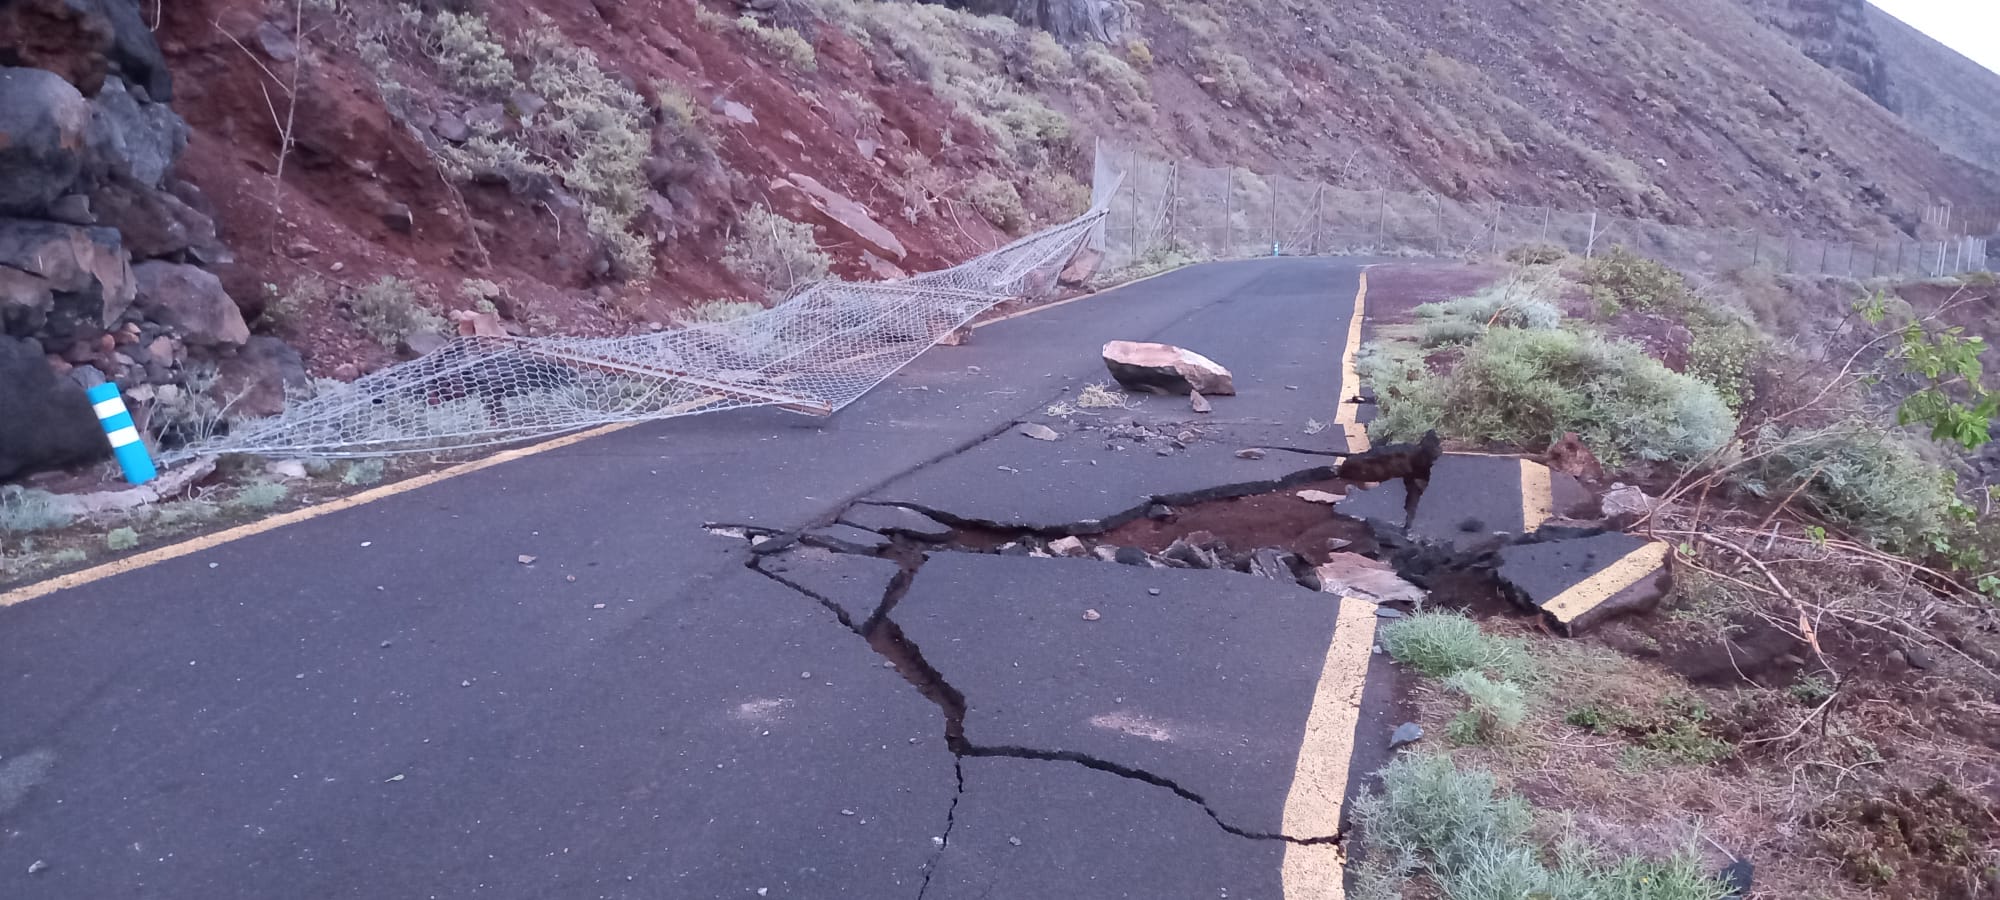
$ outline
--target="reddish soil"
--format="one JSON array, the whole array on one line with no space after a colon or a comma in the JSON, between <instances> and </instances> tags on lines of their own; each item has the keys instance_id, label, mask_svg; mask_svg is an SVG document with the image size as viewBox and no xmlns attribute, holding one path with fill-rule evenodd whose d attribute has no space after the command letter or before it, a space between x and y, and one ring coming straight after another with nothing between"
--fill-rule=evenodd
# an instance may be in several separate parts
<instances>
[{"instance_id":1,"label":"reddish soil","mask_svg":"<svg viewBox=\"0 0 2000 900\"><path fill-rule=\"evenodd\" d=\"M1118 546L1132 546L1155 553L1196 531L1207 531L1226 543L1232 551L1240 553L1266 547L1284 548L1315 564L1325 563L1328 553L1327 540L1338 539L1352 542L1344 552L1373 553L1377 548L1366 524L1333 513L1328 505L1301 500L1295 495L1302 490L1317 490L1344 495L1351 485L1335 478L1269 493L1218 500L1175 509L1173 517L1163 520L1140 518L1092 539L1096 542Z\"/></svg>"},{"instance_id":2,"label":"reddish soil","mask_svg":"<svg viewBox=\"0 0 2000 900\"><path fill-rule=\"evenodd\" d=\"M1372 266L1367 271L1369 283L1366 311L1373 325L1408 322L1412 309L1425 303L1440 302L1475 293L1505 276L1507 269L1483 263L1412 262Z\"/></svg>"}]
</instances>

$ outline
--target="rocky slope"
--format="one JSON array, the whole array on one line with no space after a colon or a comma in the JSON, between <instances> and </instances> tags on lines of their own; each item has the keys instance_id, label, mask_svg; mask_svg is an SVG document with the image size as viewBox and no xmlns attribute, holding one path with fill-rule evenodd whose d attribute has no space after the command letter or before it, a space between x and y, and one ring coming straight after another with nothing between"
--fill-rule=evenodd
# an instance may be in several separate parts
<instances>
[{"instance_id":1,"label":"rocky slope","mask_svg":"<svg viewBox=\"0 0 2000 900\"><path fill-rule=\"evenodd\" d=\"M1914 231L1924 206L1994 204L1996 186L1726 0L1689 0L1664 8L1634 0L1511 0L1502 16L1446 0L1361 0L1336 7L1304 0L954 0L948 5L862 0L197 0L142 6L134 0L0 0L1 146L0 300L13 367L38 358L76 382L114 378L165 440L274 408L313 375L349 378L435 345L443 334L597 334L667 326L709 300L769 302L802 276L883 277L946 265L1083 208L1092 137L1153 153L1334 182L1609 211L1687 224L1862 235ZM2 402L54 411L79 434L88 412L75 399L13 389ZM15 451L16 467L58 465L93 453L80 440L73 454Z\"/></svg>"},{"instance_id":2,"label":"rocky slope","mask_svg":"<svg viewBox=\"0 0 2000 900\"><path fill-rule=\"evenodd\" d=\"M1871 5L1866 12L1881 49L1888 80L1890 105L1945 150L1987 168L1994 180L2000 180L2000 74L1984 68ZM1990 223L2000 233L2000 224Z\"/></svg>"}]
</instances>

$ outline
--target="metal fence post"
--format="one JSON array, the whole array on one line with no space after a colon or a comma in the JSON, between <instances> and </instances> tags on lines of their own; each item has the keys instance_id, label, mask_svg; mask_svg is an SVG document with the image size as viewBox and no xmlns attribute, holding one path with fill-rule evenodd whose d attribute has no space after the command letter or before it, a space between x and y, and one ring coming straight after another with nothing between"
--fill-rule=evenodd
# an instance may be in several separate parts
<instances>
[{"instance_id":1,"label":"metal fence post","mask_svg":"<svg viewBox=\"0 0 2000 900\"><path fill-rule=\"evenodd\" d=\"M1178 218L1179 193L1178 195L1179 178L1178 161L1169 165L1168 180L1168 203L1166 227L1167 243L1172 246L1177 244L1176 230Z\"/></svg>"},{"instance_id":2,"label":"metal fence post","mask_svg":"<svg viewBox=\"0 0 2000 900\"><path fill-rule=\"evenodd\" d=\"M1386 249L1386 188L1378 188L1378 249Z\"/></svg>"},{"instance_id":3,"label":"metal fence post","mask_svg":"<svg viewBox=\"0 0 2000 900\"><path fill-rule=\"evenodd\" d=\"M1272 248L1272 256L1279 255L1278 213L1279 193L1279 188L1282 184L1282 176L1274 176L1272 180L1271 193L1270 232L1270 241Z\"/></svg>"},{"instance_id":4,"label":"metal fence post","mask_svg":"<svg viewBox=\"0 0 2000 900\"><path fill-rule=\"evenodd\" d=\"M1896 244L1898 254L1892 274L1900 274L1903 269L1904 252L1907 245L1903 244L1900 240Z\"/></svg>"},{"instance_id":5,"label":"metal fence post","mask_svg":"<svg viewBox=\"0 0 2000 900\"><path fill-rule=\"evenodd\" d=\"M1597 223L1598 215L1596 211L1592 210L1589 226L1589 230L1586 247L1586 259L1594 258L1594 246L1597 235Z\"/></svg>"},{"instance_id":6,"label":"metal fence post","mask_svg":"<svg viewBox=\"0 0 2000 900\"><path fill-rule=\"evenodd\" d=\"M1494 256L1498 255L1497 247L1499 234L1499 225L1502 212L1502 205L1496 200L1492 219L1489 246L1489 255Z\"/></svg>"},{"instance_id":7,"label":"metal fence post","mask_svg":"<svg viewBox=\"0 0 2000 900\"><path fill-rule=\"evenodd\" d=\"M1550 221L1552 214L1552 206L1544 206L1544 219L1542 227L1541 239L1545 244L1549 238Z\"/></svg>"},{"instance_id":8,"label":"metal fence post","mask_svg":"<svg viewBox=\"0 0 2000 900\"><path fill-rule=\"evenodd\" d=\"M1822 240L1822 252L1818 269L1818 273L1824 275L1826 271L1830 250L1831 242Z\"/></svg>"},{"instance_id":9,"label":"metal fence post","mask_svg":"<svg viewBox=\"0 0 2000 900\"><path fill-rule=\"evenodd\" d=\"M1781 271L1789 274L1792 270L1794 256L1793 251L1795 235L1787 235L1785 238L1785 261Z\"/></svg>"},{"instance_id":10,"label":"metal fence post","mask_svg":"<svg viewBox=\"0 0 2000 900\"><path fill-rule=\"evenodd\" d=\"M1436 232L1434 255L1443 257L1445 244L1444 235L1444 228L1442 218L1442 196L1433 195Z\"/></svg>"},{"instance_id":11,"label":"metal fence post","mask_svg":"<svg viewBox=\"0 0 2000 900\"><path fill-rule=\"evenodd\" d=\"M1750 267L1755 268L1759 263L1759 257L1761 246L1761 231L1753 231L1753 249Z\"/></svg>"},{"instance_id":12,"label":"metal fence post","mask_svg":"<svg viewBox=\"0 0 2000 900\"><path fill-rule=\"evenodd\" d=\"M1323 225L1324 193L1327 188L1325 184L1317 184L1315 194L1315 206L1312 230L1310 239L1311 255L1320 255L1320 238Z\"/></svg>"}]
</instances>

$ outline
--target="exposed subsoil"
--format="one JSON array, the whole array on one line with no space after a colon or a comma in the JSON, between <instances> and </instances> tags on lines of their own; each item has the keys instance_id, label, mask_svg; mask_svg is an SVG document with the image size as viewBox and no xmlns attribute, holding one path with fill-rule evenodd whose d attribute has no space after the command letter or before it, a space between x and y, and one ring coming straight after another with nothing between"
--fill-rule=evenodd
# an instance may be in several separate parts
<instances>
[{"instance_id":1,"label":"exposed subsoil","mask_svg":"<svg viewBox=\"0 0 2000 900\"><path fill-rule=\"evenodd\" d=\"M1297 497L1299 491L1316 490L1343 496L1351 485L1337 478L1307 483L1274 491L1174 508L1166 518L1140 518L1111 529L1095 539L1102 544L1137 547L1150 553L1160 552L1177 540L1205 530L1239 551L1275 546L1289 551L1316 565L1325 563L1330 552L1328 540L1350 542L1342 550L1372 556L1378 548L1367 524L1334 513L1328 504L1310 502Z\"/></svg>"}]
</instances>

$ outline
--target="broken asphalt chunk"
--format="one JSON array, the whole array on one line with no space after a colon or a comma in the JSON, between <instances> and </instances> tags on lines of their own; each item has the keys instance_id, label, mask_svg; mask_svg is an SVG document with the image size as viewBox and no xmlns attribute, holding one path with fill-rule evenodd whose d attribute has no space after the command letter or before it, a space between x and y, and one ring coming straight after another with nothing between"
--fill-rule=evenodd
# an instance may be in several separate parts
<instances>
[{"instance_id":1,"label":"broken asphalt chunk","mask_svg":"<svg viewBox=\"0 0 2000 900\"><path fill-rule=\"evenodd\" d=\"M801 537L805 543L839 552L871 554L890 545L889 538L881 534L845 524L835 524L808 532Z\"/></svg>"},{"instance_id":2,"label":"broken asphalt chunk","mask_svg":"<svg viewBox=\"0 0 2000 900\"><path fill-rule=\"evenodd\" d=\"M1541 611L1572 636L1616 614L1649 609L1666 593L1670 584L1666 565L1669 547L1663 543L1624 533L1605 533L1592 536L1513 545L1500 549L1497 576L1510 597L1523 606Z\"/></svg>"},{"instance_id":3,"label":"broken asphalt chunk","mask_svg":"<svg viewBox=\"0 0 2000 900\"><path fill-rule=\"evenodd\" d=\"M1019 433L1027 437L1043 441L1055 441L1060 439L1061 435L1053 429L1039 423L1023 423L1017 429Z\"/></svg>"},{"instance_id":4,"label":"broken asphalt chunk","mask_svg":"<svg viewBox=\"0 0 2000 900\"><path fill-rule=\"evenodd\" d=\"M1412 722L1405 722L1397 727L1391 737L1388 749L1393 751L1422 739L1425 733L1419 724Z\"/></svg>"},{"instance_id":5,"label":"broken asphalt chunk","mask_svg":"<svg viewBox=\"0 0 2000 900\"><path fill-rule=\"evenodd\" d=\"M899 534L926 541L942 541L951 537L953 529L949 526L915 510L904 507L858 503L849 507L840 517L840 521L846 524L883 534Z\"/></svg>"},{"instance_id":6,"label":"broken asphalt chunk","mask_svg":"<svg viewBox=\"0 0 2000 900\"><path fill-rule=\"evenodd\" d=\"M1423 603L1428 593L1399 576L1390 564L1352 553L1332 553L1326 563L1314 568L1323 592L1360 599L1380 604L1394 602Z\"/></svg>"},{"instance_id":7,"label":"broken asphalt chunk","mask_svg":"<svg viewBox=\"0 0 2000 900\"><path fill-rule=\"evenodd\" d=\"M1266 450L1259 448L1246 448L1236 452L1235 456L1240 459L1251 460L1262 460L1267 454Z\"/></svg>"},{"instance_id":8,"label":"broken asphalt chunk","mask_svg":"<svg viewBox=\"0 0 2000 900\"><path fill-rule=\"evenodd\" d=\"M1190 393L1190 403L1192 411L1196 413L1210 413L1212 410L1212 404L1197 390Z\"/></svg>"}]
</instances>

